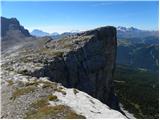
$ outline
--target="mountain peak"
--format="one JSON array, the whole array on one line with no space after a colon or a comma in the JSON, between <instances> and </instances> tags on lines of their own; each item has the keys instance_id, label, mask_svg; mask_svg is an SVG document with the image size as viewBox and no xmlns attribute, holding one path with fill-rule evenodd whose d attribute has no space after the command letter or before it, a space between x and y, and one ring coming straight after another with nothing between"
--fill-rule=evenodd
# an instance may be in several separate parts
<instances>
[{"instance_id":1,"label":"mountain peak","mask_svg":"<svg viewBox=\"0 0 160 120\"><path fill-rule=\"evenodd\" d=\"M122 31L126 31L127 29L127 28L122 26L118 26L117 29L118 30Z\"/></svg>"},{"instance_id":2,"label":"mountain peak","mask_svg":"<svg viewBox=\"0 0 160 120\"><path fill-rule=\"evenodd\" d=\"M54 36L56 36L60 34L58 32L54 32L49 35Z\"/></svg>"},{"instance_id":3,"label":"mountain peak","mask_svg":"<svg viewBox=\"0 0 160 120\"><path fill-rule=\"evenodd\" d=\"M43 31L38 29L34 29L31 33L32 35L38 37L49 36L49 33Z\"/></svg>"},{"instance_id":4,"label":"mountain peak","mask_svg":"<svg viewBox=\"0 0 160 120\"><path fill-rule=\"evenodd\" d=\"M16 30L17 33L16 33L18 37L18 34L25 37L29 37L30 35L28 31L29 30L27 30L22 26L20 25L19 21L15 18L9 18L1 17L1 25L2 37L3 37L7 36L11 34L14 34Z\"/></svg>"},{"instance_id":5,"label":"mountain peak","mask_svg":"<svg viewBox=\"0 0 160 120\"><path fill-rule=\"evenodd\" d=\"M139 31L140 29L133 27L127 27L119 26L118 25L117 30L125 32L128 31Z\"/></svg>"}]
</instances>

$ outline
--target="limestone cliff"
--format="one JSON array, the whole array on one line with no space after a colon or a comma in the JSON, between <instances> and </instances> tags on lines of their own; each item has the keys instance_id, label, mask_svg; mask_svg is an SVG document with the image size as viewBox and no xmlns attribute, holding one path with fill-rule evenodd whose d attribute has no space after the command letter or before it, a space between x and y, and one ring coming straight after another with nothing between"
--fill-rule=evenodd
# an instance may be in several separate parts
<instances>
[{"instance_id":1,"label":"limestone cliff","mask_svg":"<svg viewBox=\"0 0 160 120\"><path fill-rule=\"evenodd\" d=\"M43 67L40 68L35 70L36 66L31 69L26 67L23 74L30 75L36 77L47 77L51 80L62 84L67 87L73 87L85 92L96 98L97 98L108 105L112 108L116 108L115 103L113 104L116 100L114 99L112 83L112 78L114 71L116 55L116 43L117 45L116 36L116 28L110 26L104 27L85 32L72 36L68 36L56 41L51 40L47 38L40 38L36 41L34 41L28 44L23 46L23 50L22 49L18 50L20 51L26 50L19 56L31 56L26 58L18 60L16 64L21 64L24 60L28 64L33 62L34 67L37 63L42 65ZM18 71L23 70L23 66L27 64L20 65L18 65L22 67L16 67L13 69L18 69ZM27 59L31 59L28 62Z\"/></svg>"},{"instance_id":2,"label":"limestone cliff","mask_svg":"<svg viewBox=\"0 0 160 120\"><path fill-rule=\"evenodd\" d=\"M73 87L86 92L96 98L107 104L112 107L112 101L111 100L113 96L112 85L112 78L114 71L116 56L116 29L113 27L104 27L85 32L80 34L76 36L65 38L56 42L50 42L46 44L47 49L51 49L56 46L60 48L56 48L58 49L60 54L59 56L54 58L54 61L53 61L45 66L40 70L36 71L32 74L33 76L37 75L37 77L42 76L46 76L50 78L50 80L51 80L62 83L64 86L69 87Z\"/></svg>"},{"instance_id":3,"label":"limestone cliff","mask_svg":"<svg viewBox=\"0 0 160 120\"><path fill-rule=\"evenodd\" d=\"M111 108L118 109L118 103L114 95L113 86L113 77L115 65L116 57L117 40L116 35L116 28L109 26L105 26L107 27L103 27L73 35L66 36L56 40L53 40L49 37L36 38L32 37L25 43L20 46L15 45L8 51L2 52L2 92L3 90L2 99L2 106L4 118L25 118L26 115L24 111L28 113L28 105L37 99L42 98L51 94L57 91L64 93L63 90L55 88L54 82L55 83L60 83L67 88L76 88L79 90L87 93L93 97L98 99L102 102L106 104ZM15 113L19 116L14 116L14 110L11 109L14 108L19 109L15 111L22 111L24 112L19 112ZM26 108L19 108L22 104ZM53 83L48 83L46 80L52 81ZM36 110L34 114L39 114ZM63 115L59 118L65 118ZM29 117L34 118L33 115ZM9 105L7 108L4 106ZM33 86L34 90L31 90ZM12 105L12 108L8 107ZM24 101L27 103L25 105ZM12 33L9 34L12 36Z\"/></svg>"}]
</instances>

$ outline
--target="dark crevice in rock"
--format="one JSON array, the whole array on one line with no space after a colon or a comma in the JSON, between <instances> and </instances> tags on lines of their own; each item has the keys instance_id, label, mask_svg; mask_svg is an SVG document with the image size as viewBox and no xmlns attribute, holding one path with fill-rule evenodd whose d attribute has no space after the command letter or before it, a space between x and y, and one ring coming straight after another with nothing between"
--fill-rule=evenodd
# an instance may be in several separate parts
<instances>
[{"instance_id":1,"label":"dark crevice in rock","mask_svg":"<svg viewBox=\"0 0 160 120\"><path fill-rule=\"evenodd\" d=\"M69 70L68 66L67 66L63 57L62 58L64 66L64 70L66 74L66 80L69 88L70 87L71 87L70 77Z\"/></svg>"}]
</instances>

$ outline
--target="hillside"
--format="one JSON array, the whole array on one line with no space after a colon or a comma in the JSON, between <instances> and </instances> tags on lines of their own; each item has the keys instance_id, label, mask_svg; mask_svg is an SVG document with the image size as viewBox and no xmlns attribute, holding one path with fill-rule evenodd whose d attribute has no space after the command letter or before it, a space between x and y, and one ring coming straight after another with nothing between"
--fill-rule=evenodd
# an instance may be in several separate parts
<instances>
[{"instance_id":1,"label":"hillside","mask_svg":"<svg viewBox=\"0 0 160 120\"><path fill-rule=\"evenodd\" d=\"M117 51L117 64L128 65L132 67L133 68L140 68L156 72L158 72L159 65L158 60L159 62L159 47L158 45L154 45L138 44L134 44L130 45L120 44L119 46L118 44ZM145 61L144 59L145 57Z\"/></svg>"},{"instance_id":2,"label":"hillside","mask_svg":"<svg viewBox=\"0 0 160 120\"><path fill-rule=\"evenodd\" d=\"M115 66L116 44L116 30L114 27L108 26L84 32L80 34L71 36L67 36L57 41L53 41L52 38L48 37L36 38L32 37L22 44L12 44L9 49L5 48L5 50L2 54L2 107L2 114L1 118L49 118L98 118L102 117L107 118L127 118L116 110L120 110L113 88L113 75Z\"/></svg>"},{"instance_id":3,"label":"hillside","mask_svg":"<svg viewBox=\"0 0 160 120\"><path fill-rule=\"evenodd\" d=\"M2 37L1 41L2 49L1 47L2 52L6 50L7 49L9 49L15 45L20 45L21 42L22 44L27 41L32 39L32 37L28 31L29 30L27 30L21 25L20 25L19 21L15 18L7 19L9 18L2 17L0 18L1 20L1 34L2 32L1 37Z\"/></svg>"},{"instance_id":4,"label":"hillside","mask_svg":"<svg viewBox=\"0 0 160 120\"><path fill-rule=\"evenodd\" d=\"M158 35L159 32L157 31L145 30L137 29L139 28L129 27L130 28L120 26L118 27L117 28L117 36L119 39L134 38L142 38L140 39L146 38L152 36L158 37L159 33Z\"/></svg>"},{"instance_id":5,"label":"hillside","mask_svg":"<svg viewBox=\"0 0 160 120\"><path fill-rule=\"evenodd\" d=\"M118 27L117 30L117 39L118 43L117 50L117 64L126 65L128 65L132 67L133 68L139 68L155 72L158 72L159 62L158 64L159 58L159 54L158 56L159 48L159 40L158 31L152 31L142 30L135 28L131 27L131 28L122 27ZM145 57L145 61L144 59Z\"/></svg>"},{"instance_id":6,"label":"hillside","mask_svg":"<svg viewBox=\"0 0 160 120\"><path fill-rule=\"evenodd\" d=\"M136 118L145 118L155 119L159 118L159 107L158 109L159 103L158 95L159 93L159 73L158 75L159 67L159 42L158 31L147 31L134 28L129 28L121 27L118 29L117 36L118 42L117 51L116 70L114 76L115 91L119 99L120 103L122 103L124 109L125 109L131 113L133 113Z\"/></svg>"},{"instance_id":7,"label":"hillside","mask_svg":"<svg viewBox=\"0 0 160 120\"><path fill-rule=\"evenodd\" d=\"M109 107L98 100L85 93L78 90L74 88L66 88L60 84L51 81L44 77L38 78L22 75L24 74L19 74L13 71L8 72L3 70L2 75L2 108L1 118L14 119L24 118L31 119L65 119L74 119L97 118L127 118L120 113L120 112L110 109Z\"/></svg>"},{"instance_id":8,"label":"hillside","mask_svg":"<svg viewBox=\"0 0 160 120\"><path fill-rule=\"evenodd\" d=\"M151 119L155 119L159 118L159 94L159 79L158 74L159 73L146 71L142 69L135 69L130 66L119 65L116 67L115 76L114 74L115 91L119 99L120 103L122 103L122 104L124 108L125 109L131 113L133 113L136 118Z\"/></svg>"}]
</instances>

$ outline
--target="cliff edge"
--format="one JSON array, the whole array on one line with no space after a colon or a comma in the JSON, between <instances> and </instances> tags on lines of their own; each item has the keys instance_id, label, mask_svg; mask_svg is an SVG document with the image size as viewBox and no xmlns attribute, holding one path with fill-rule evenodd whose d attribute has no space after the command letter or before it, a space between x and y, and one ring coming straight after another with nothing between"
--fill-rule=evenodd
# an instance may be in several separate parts
<instances>
[{"instance_id":1,"label":"cliff edge","mask_svg":"<svg viewBox=\"0 0 160 120\"><path fill-rule=\"evenodd\" d=\"M36 38L32 37L24 44L18 47L14 46L13 52L7 52L2 53L2 118L37 118L38 114L40 118L90 118L91 115L94 118L98 118L97 114L103 113L104 117L108 117L111 110L108 108L119 109L117 100L114 95L113 86L113 77L115 65L116 57L117 38L116 37L116 28L109 26L107 26L84 32L73 35L66 36L62 38L57 40L53 40L49 37ZM87 99L88 98L89 103L84 102L83 99L78 99L82 102L80 103L89 104L88 110L85 105L79 106L79 110L76 114L74 111L77 103L75 105L71 104L74 100L78 100L77 97L69 95L71 90L74 94L81 93L80 91L83 91L79 97ZM91 106L96 105L101 101L106 104L100 103L100 106L107 104L109 107L105 107L104 110L106 112L101 111L99 106L95 107L95 111ZM46 109L48 113L53 112L56 108L60 111L54 115L45 116L44 114ZM120 117L125 118L121 113L113 111L114 115L109 118L116 118ZM100 101L96 102L95 97ZM81 113L85 109L86 109L85 113ZM63 116L58 116L60 112ZM56 105L62 105L57 108ZM69 97L73 98L72 102ZM40 105L37 108L37 104Z\"/></svg>"}]
</instances>

